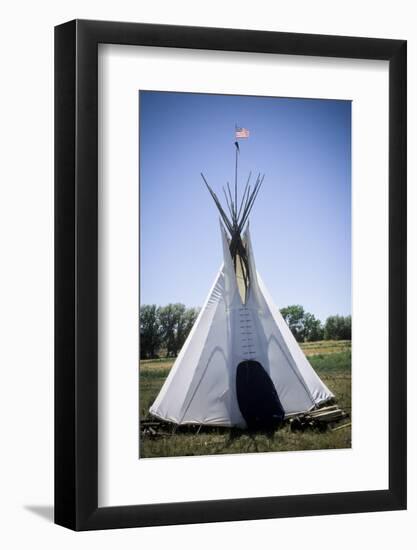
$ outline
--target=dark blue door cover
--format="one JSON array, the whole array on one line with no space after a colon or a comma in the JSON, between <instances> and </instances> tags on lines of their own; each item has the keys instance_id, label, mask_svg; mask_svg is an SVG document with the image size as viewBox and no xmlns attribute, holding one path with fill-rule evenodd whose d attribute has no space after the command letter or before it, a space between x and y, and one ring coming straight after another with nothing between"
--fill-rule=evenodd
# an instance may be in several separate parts
<instances>
[{"instance_id":1,"label":"dark blue door cover","mask_svg":"<svg viewBox=\"0 0 417 550\"><path fill-rule=\"evenodd\" d=\"M249 430L274 430L282 423L285 414L276 390L271 379L268 374L259 362L255 361L244 361L239 364L237 368L236 379L236 386L238 405Z\"/></svg>"}]
</instances>

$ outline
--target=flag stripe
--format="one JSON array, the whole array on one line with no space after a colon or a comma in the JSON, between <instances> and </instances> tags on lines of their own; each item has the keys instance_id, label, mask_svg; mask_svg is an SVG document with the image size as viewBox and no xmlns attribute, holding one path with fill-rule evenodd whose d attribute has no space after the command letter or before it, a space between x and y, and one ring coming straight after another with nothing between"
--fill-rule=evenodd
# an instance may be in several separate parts
<instances>
[{"instance_id":1,"label":"flag stripe","mask_svg":"<svg viewBox=\"0 0 417 550\"><path fill-rule=\"evenodd\" d=\"M236 128L235 135L236 138L248 138L249 136L249 130L245 128Z\"/></svg>"}]
</instances>

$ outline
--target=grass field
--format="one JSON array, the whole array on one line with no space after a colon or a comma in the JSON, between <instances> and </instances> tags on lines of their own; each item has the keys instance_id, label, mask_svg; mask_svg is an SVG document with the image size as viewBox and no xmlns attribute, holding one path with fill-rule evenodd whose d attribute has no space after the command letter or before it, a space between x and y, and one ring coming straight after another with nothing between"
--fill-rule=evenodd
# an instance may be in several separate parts
<instances>
[{"instance_id":1,"label":"grass field","mask_svg":"<svg viewBox=\"0 0 417 550\"><path fill-rule=\"evenodd\" d=\"M329 430L322 432L310 430L292 433L287 423L273 434L260 433L250 434L243 430L224 428L201 428L197 434L197 428L178 428L175 432L169 425L164 432L168 434L155 436L140 434L140 457L180 456L247 453L260 452L347 448L351 446L351 427L335 431ZM315 370L323 381L335 395L337 404L348 413L351 414L351 341L322 341L300 344L304 352ZM158 393L174 361L172 358L141 361L139 393L140 403L140 420L151 420L148 410Z\"/></svg>"}]
</instances>

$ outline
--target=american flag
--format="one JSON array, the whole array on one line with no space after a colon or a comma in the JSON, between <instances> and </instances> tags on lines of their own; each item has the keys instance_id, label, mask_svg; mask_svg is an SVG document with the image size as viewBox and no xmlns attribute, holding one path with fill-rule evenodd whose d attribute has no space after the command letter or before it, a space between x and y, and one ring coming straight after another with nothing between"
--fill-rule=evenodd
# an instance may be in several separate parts
<instances>
[{"instance_id":1,"label":"american flag","mask_svg":"<svg viewBox=\"0 0 417 550\"><path fill-rule=\"evenodd\" d=\"M241 138L248 138L249 136L249 130L245 128L236 127L235 132L235 137L236 139Z\"/></svg>"}]
</instances>

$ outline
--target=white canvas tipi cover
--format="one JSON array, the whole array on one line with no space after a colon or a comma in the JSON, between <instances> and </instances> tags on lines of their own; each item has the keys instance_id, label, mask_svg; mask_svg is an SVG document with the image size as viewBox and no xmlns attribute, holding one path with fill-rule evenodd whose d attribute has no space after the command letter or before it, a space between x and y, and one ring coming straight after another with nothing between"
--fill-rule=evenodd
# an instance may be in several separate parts
<instances>
[{"instance_id":1,"label":"white canvas tipi cover","mask_svg":"<svg viewBox=\"0 0 417 550\"><path fill-rule=\"evenodd\" d=\"M239 409L236 392L236 372L238 364L246 360L259 361L273 382L285 414L305 412L334 396L317 375L307 360L256 271L248 227L244 233L243 240L248 256L250 283L244 304L241 297L225 231L221 226L223 245L224 261L206 301L158 396L150 409L150 413L162 419L179 424L197 424L246 427L246 423Z\"/></svg>"}]
</instances>

